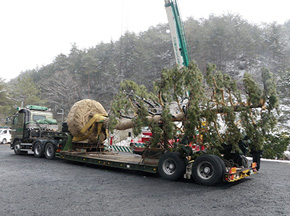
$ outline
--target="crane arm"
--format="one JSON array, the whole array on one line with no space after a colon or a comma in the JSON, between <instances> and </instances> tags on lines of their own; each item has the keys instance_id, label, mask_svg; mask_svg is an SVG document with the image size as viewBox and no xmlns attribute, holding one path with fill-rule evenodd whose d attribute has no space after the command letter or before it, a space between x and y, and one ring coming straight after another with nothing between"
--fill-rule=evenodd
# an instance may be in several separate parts
<instances>
[{"instance_id":1,"label":"crane arm","mask_svg":"<svg viewBox=\"0 0 290 216\"><path fill-rule=\"evenodd\" d=\"M179 66L180 67L184 66L188 67L189 61L188 53L187 48L185 35L182 22L180 17L179 8L178 10L177 0L165 0L165 6L170 29L173 46L176 62Z\"/></svg>"}]
</instances>

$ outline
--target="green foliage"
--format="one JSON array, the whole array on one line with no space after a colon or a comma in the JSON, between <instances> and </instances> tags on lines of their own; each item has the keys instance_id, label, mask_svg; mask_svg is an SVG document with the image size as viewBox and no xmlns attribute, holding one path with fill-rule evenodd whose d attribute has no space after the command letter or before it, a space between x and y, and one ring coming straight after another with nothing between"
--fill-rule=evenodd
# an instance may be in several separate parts
<instances>
[{"instance_id":1,"label":"green foliage","mask_svg":"<svg viewBox=\"0 0 290 216\"><path fill-rule=\"evenodd\" d=\"M149 115L148 110L146 104L143 100L143 98L154 99L156 100L158 98L147 92L146 87L142 85L138 86L135 82L131 81L125 81L121 83L119 93L115 97L111 107L110 116L110 129L112 130L117 123L117 119L119 119L123 117L131 119L134 119L135 126L133 132L136 135L141 132L141 128L148 125L148 121L146 117Z\"/></svg>"},{"instance_id":2,"label":"green foliage","mask_svg":"<svg viewBox=\"0 0 290 216\"><path fill-rule=\"evenodd\" d=\"M263 156L264 158L273 159L278 158L278 159L283 157L283 152L287 150L286 149L290 142L290 138L289 133L285 132L281 133L277 133L271 134L265 136L265 143L264 147Z\"/></svg>"},{"instance_id":3,"label":"green foliage","mask_svg":"<svg viewBox=\"0 0 290 216\"><path fill-rule=\"evenodd\" d=\"M134 123L134 131L135 135L141 132L141 128L148 125L153 133L153 139L151 144L155 146L159 143L164 143L165 147L168 141L178 136L176 126L172 121L175 117L175 114L181 116L182 127L178 129L182 132L189 142L200 143L201 136L203 138L202 145L206 145L211 153L218 154L218 150L222 150L222 144L225 143L232 145L232 151L237 153L241 152L238 143L243 137L242 133L246 134L250 141L252 150L261 150L265 141L265 137L274 127L276 123L276 118L273 112L278 106L278 101L275 82L269 70L263 69L263 84L268 86L263 86L264 92L247 72L244 77L244 82L245 92L247 100L242 102L241 92L238 89L235 82L228 75L216 70L215 65L208 65L205 79L195 63L191 61L189 67L180 69L174 67L171 69L164 69L160 80L154 83L154 91L157 95L154 97L153 93L149 93L144 86L139 86L135 83L131 81L122 82L120 92L117 96L112 106L112 112L110 116L111 121L115 124L125 115L131 116ZM162 112L158 114L151 113L144 97L149 99L157 106L161 105ZM152 122L147 120L149 115L153 117L160 115L160 119Z\"/></svg>"},{"instance_id":4,"label":"green foliage","mask_svg":"<svg viewBox=\"0 0 290 216\"><path fill-rule=\"evenodd\" d=\"M248 94L248 98L247 98L249 102L255 105L259 105L260 104L260 100L262 97L262 91L258 85L248 73L245 73L243 81L246 93Z\"/></svg>"},{"instance_id":5,"label":"green foliage","mask_svg":"<svg viewBox=\"0 0 290 216\"><path fill-rule=\"evenodd\" d=\"M204 101L203 102L204 92L203 77L201 72L198 68L196 64L194 62L190 62L188 68L184 68L180 72L183 76L184 81L183 85L180 89L184 89L186 94L180 97L187 97L186 93L187 95L188 93L188 102L186 105L186 114L188 117L184 122L184 128L185 128L184 132L186 136L188 136L192 137L196 135L196 128L197 128L201 127L202 119L202 115L201 111L199 107L200 104L203 105Z\"/></svg>"},{"instance_id":6,"label":"green foliage","mask_svg":"<svg viewBox=\"0 0 290 216\"><path fill-rule=\"evenodd\" d=\"M36 85L31 77L27 75L23 75L23 76L18 78L16 82L11 86L11 90L10 94L11 94L13 99L13 103L17 106L21 106L22 101L24 106L31 104L34 104L39 105L44 103L44 99L43 101L39 96L40 96L40 88Z\"/></svg>"},{"instance_id":7,"label":"green foliage","mask_svg":"<svg viewBox=\"0 0 290 216\"><path fill-rule=\"evenodd\" d=\"M6 104L7 102L8 97L7 96L6 84L2 78L0 78L0 106L2 106Z\"/></svg>"},{"instance_id":8,"label":"green foliage","mask_svg":"<svg viewBox=\"0 0 290 216\"><path fill-rule=\"evenodd\" d=\"M156 123L151 123L150 128L150 129L152 133L152 139L150 140L151 142L151 146L153 147L157 147L158 145L158 144L162 143L163 139L164 139L163 135L163 131L158 122L154 122Z\"/></svg>"},{"instance_id":9,"label":"green foliage","mask_svg":"<svg viewBox=\"0 0 290 216\"><path fill-rule=\"evenodd\" d=\"M279 104L279 99L277 95L277 87L276 80L273 76L273 75L268 69L264 68L262 70L262 78L264 89L264 97L268 97L266 99L268 102L268 110L270 111L274 109L278 110Z\"/></svg>"},{"instance_id":10,"label":"green foliage","mask_svg":"<svg viewBox=\"0 0 290 216\"><path fill-rule=\"evenodd\" d=\"M288 122L290 119L290 110L286 108L287 109L284 109L282 108L289 105L290 91L290 69L286 70L280 71L278 80L277 85L277 89L281 100L280 102L282 106L281 112L281 114L279 117L278 121L282 124L285 129L289 131L290 129ZM289 24L290 26L290 21ZM289 30L290 32L290 27ZM290 38L290 33L289 36Z\"/></svg>"},{"instance_id":11,"label":"green foliage","mask_svg":"<svg viewBox=\"0 0 290 216\"><path fill-rule=\"evenodd\" d=\"M74 43L68 55L60 54L56 56L52 63L44 66L27 71L23 74L28 74L39 87L49 80L51 89L57 89L59 86L66 91L65 86L73 78L73 85L71 94L51 93L49 89L42 89L41 97L49 101L49 105L55 105L66 108L65 104L70 105L81 99L90 98L98 101L108 110L113 97L117 93L120 82L126 80L131 80L141 85L145 85L147 89L152 90L151 82L160 79L160 72L164 68L170 68L176 64L167 24L160 24L140 33L126 32L119 40L93 45L88 49L80 49ZM232 77L239 82L239 74L247 70L256 80L261 75L256 69L264 65L273 72L289 69L290 57L290 49L286 42L289 42L289 21L283 25L275 23L264 25L254 25L248 22L239 15L233 14L224 14L219 16L212 15L207 19L198 19L190 18L184 22L188 45L191 58L196 60L202 73L206 74L207 61L216 65L216 70L221 70ZM63 71L66 76L70 78L68 82L55 82L50 78L62 77Z\"/></svg>"},{"instance_id":12,"label":"green foliage","mask_svg":"<svg viewBox=\"0 0 290 216\"><path fill-rule=\"evenodd\" d=\"M248 103L251 102L252 104L260 107L260 109L249 109L241 113L242 124L244 128L245 132L250 139L252 144L251 148L256 151L262 150L265 141L265 137L269 132L273 130L277 123L277 116L279 101L276 90L276 84L275 80L269 70L264 68L262 70L263 92L258 85L249 75L250 74L245 74L244 81L246 91L248 94Z\"/></svg>"},{"instance_id":13,"label":"green foliage","mask_svg":"<svg viewBox=\"0 0 290 216\"><path fill-rule=\"evenodd\" d=\"M98 100L107 110L113 102L111 114L117 118L111 118L112 125L116 125L122 114L134 119L136 126L135 133L140 133L139 128L147 124L145 116L151 111L156 111L145 102L135 97L144 97L155 105L164 119L179 112L186 111L182 129L187 136L194 136L197 128L201 128L202 122L206 122L206 132L202 132L204 136L204 141L209 146L219 146L224 142L235 143L240 137L238 128L248 133L253 141L255 149L261 149L264 141L264 135L275 126L279 98L277 96L274 78L278 77L280 97L288 104L289 80L290 49L287 45L290 39L289 22L282 25L275 23L260 25L254 25L248 22L238 15L230 14L225 14L220 16L211 15L208 19L198 19L190 18L185 21L185 29L191 56L197 62L179 71L177 67L170 69L175 63L174 55L167 24L158 25L138 34L127 32L118 40L107 43L101 43L88 49L80 49L74 43L68 55L61 54L57 56L51 64L25 72L19 77L8 84L12 92L8 94L12 101L6 110L12 110L13 105L19 106L23 100L25 104L47 102L49 106L61 108L67 113L72 104L81 99L88 98ZM159 124L152 123L151 127L159 131L156 140L169 136L174 132L163 133ZM263 64L275 73L273 77L267 70L257 71ZM119 83L125 80L132 80L136 86L132 83L125 83L120 92ZM247 71L241 83L239 75ZM179 104L172 111L170 103ZM265 108L250 109L250 106L261 106ZM136 96L128 96L132 89ZM241 95L246 95L247 101L243 101ZM224 122L229 126L224 128L220 121ZM122 99L130 97L131 103ZM25 76L31 77L28 81L23 80ZM172 126L164 122L167 129ZM170 108L170 115L164 111ZM277 71L281 72L279 80ZM152 81L156 81L155 85L151 85ZM116 94L114 102L111 101ZM237 125L239 119L243 120ZM213 66L206 63L212 62ZM27 99L24 95L30 95ZM136 101L140 107L136 107Z\"/></svg>"},{"instance_id":14,"label":"green foliage","mask_svg":"<svg viewBox=\"0 0 290 216\"><path fill-rule=\"evenodd\" d=\"M11 101L8 95L8 89L7 85L3 79L1 77L0 79L0 125L4 125L6 122L6 117L8 117L11 113L10 105Z\"/></svg>"}]
</instances>

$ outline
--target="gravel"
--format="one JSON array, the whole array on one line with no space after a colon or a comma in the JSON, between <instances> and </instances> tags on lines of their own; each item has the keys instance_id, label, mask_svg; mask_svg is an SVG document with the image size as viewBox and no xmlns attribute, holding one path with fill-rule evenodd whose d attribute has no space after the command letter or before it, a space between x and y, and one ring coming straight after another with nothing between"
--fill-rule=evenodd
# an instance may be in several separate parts
<instances>
[{"instance_id":1,"label":"gravel","mask_svg":"<svg viewBox=\"0 0 290 216\"><path fill-rule=\"evenodd\" d=\"M199 185L189 180L183 180L176 182L165 181L157 175L153 174L108 168L69 162L57 159L50 161L43 158L34 158L33 154L25 155L16 155L9 149L9 145L0 145L0 180L1 184L0 201L0 215L58 215L62 216L87 215L172 215L218 215L261 215L290 216L290 163L275 163L267 161L262 161L259 173L234 183L225 183L211 187Z\"/></svg>"}]
</instances>

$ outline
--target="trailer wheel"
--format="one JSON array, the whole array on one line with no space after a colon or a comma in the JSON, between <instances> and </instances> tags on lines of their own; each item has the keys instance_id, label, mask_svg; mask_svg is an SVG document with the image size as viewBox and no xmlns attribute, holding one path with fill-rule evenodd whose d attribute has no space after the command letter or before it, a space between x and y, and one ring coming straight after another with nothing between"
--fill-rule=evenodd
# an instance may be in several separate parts
<instances>
[{"instance_id":1,"label":"trailer wheel","mask_svg":"<svg viewBox=\"0 0 290 216\"><path fill-rule=\"evenodd\" d=\"M14 152L16 155L20 155L21 153L21 149L20 151L21 147L20 144L21 142L20 141L16 141L14 144Z\"/></svg>"},{"instance_id":2,"label":"trailer wheel","mask_svg":"<svg viewBox=\"0 0 290 216\"><path fill-rule=\"evenodd\" d=\"M175 181L181 178L185 172L186 165L185 160L179 153L174 152L170 152L161 156L161 157L158 164L158 171L161 177L167 180Z\"/></svg>"},{"instance_id":3,"label":"trailer wheel","mask_svg":"<svg viewBox=\"0 0 290 216\"><path fill-rule=\"evenodd\" d=\"M247 156L241 155L240 154L241 161L243 162L241 162L243 167L246 168L248 168L249 167L248 160L246 157Z\"/></svg>"},{"instance_id":4,"label":"trailer wheel","mask_svg":"<svg viewBox=\"0 0 290 216\"><path fill-rule=\"evenodd\" d=\"M247 158L243 155L241 155L234 153L230 153L232 154L225 155L224 158L229 161L231 161L235 163L235 167L236 166L247 168L249 167Z\"/></svg>"},{"instance_id":5,"label":"trailer wheel","mask_svg":"<svg viewBox=\"0 0 290 216\"><path fill-rule=\"evenodd\" d=\"M195 181L200 184L205 185L214 185L220 182L221 182L223 175L224 169L223 171L222 165L220 161L217 157L217 156L206 154L198 157L193 164L192 169L192 176Z\"/></svg>"},{"instance_id":6,"label":"trailer wheel","mask_svg":"<svg viewBox=\"0 0 290 216\"><path fill-rule=\"evenodd\" d=\"M222 178L224 176L226 169L225 162L219 157L215 155L212 155L217 158L217 159L220 163L222 168Z\"/></svg>"},{"instance_id":7,"label":"trailer wheel","mask_svg":"<svg viewBox=\"0 0 290 216\"><path fill-rule=\"evenodd\" d=\"M40 143L41 142L36 142L34 145L34 156L38 158L41 158L43 155L42 147Z\"/></svg>"},{"instance_id":8,"label":"trailer wheel","mask_svg":"<svg viewBox=\"0 0 290 216\"><path fill-rule=\"evenodd\" d=\"M55 154L55 146L51 143L47 143L45 147L45 155L46 159L52 160L54 158Z\"/></svg>"}]
</instances>

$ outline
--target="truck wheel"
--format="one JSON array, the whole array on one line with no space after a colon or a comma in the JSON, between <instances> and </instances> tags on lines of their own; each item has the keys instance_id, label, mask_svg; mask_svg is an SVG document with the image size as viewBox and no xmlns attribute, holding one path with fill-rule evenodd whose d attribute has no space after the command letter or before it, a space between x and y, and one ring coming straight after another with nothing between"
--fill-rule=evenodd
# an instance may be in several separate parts
<instances>
[{"instance_id":1,"label":"truck wheel","mask_svg":"<svg viewBox=\"0 0 290 216\"><path fill-rule=\"evenodd\" d=\"M217 157L217 156L206 154L198 157L194 162L192 168L192 176L195 181L200 184L205 185L214 185L220 182L221 182L223 175L223 170L222 165L220 161Z\"/></svg>"},{"instance_id":2,"label":"truck wheel","mask_svg":"<svg viewBox=\"0 0 290 216\"><path fill-rule=\"evenodd\" d=\"M248 165L248 161L246 157L244 155L240 155L235 153L230 153L232 154L225 155L225 157L223 157L227 160L232 161L236 164L234 165L237 166L246 168L250 167Z\"/></svg>"},{"instance_id":3,"label":"truck wheel","mask_svg":"<svg viewBox=\"0 0 290 216\"><path fill-rule=\"evenodd\" d=\"M240 157L241 163L244 168L248 168L249 167L248 163L248 159L243 155L240 155Z\"/></svg>"},{"instance_id":4,"label":"truck wheel","mask_svg":"<svg viewBox=\"0 0 290 216\"><path fill-rule=\"evenodd\" d=\"M4 138L2 141L3 144L7 144L7 140Z\"/></svg>"},{"instance_id":5,"label":"truck wheel","mask_svg":"<svg viewBox=\"0 0 290 216\"><path fill-rule=\"evenodd\" d=\"M55 154L55 148L53 144L51 143L47 143L45 147L45 155L46 159L49 159L50 160L54 158Z\"/></svg>"},{"instance_id":6,"label":"truck wheel","mask_svg":"<svg viewBox=\"0 0 290 216\"><path fill-rule=\"evenodd\" d=\"M41 158L43 156L42 147L40 143L41 142L36 142L34 145L34 156L38 158Z\"/></svg>"},{"instance_id":7,"label":"truck wheel","mask_svg":"<svg viewBox=\"0 0 290 216\"><path fill-rule=\"evenodd\" d=\"M224 161L219 157L215 155L212 155L217 158L217 159L220 163L222 168L222 176L224 176L226 169L226 167Z\"/></svg>"},{"instance_id":8,"label":"truck wheel","mask_svg":"<svg viewBox=\"0 0 290 216\"><path fill-rule=\"evenodd\" d=\"M21 142L20 141L16 141L14 144L14 151L16 155L20 155L21 153L21 149L20 151L21 147L20 144Z\"/></svg>"},{"instance_id":9,"label":"truck wheel","mask_svg":"<svg viewBox=\"0 0 290 216\"><path fill-rule=\"evenodd\" d=\"M158 164L158 171L161 177L167 180L175 181L181 178L185 172L186 165L185 160L179 153L174 152L170 152L163 155L161 157Z\"/></svg>"}]
</instances>

